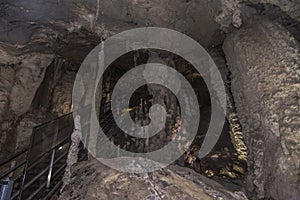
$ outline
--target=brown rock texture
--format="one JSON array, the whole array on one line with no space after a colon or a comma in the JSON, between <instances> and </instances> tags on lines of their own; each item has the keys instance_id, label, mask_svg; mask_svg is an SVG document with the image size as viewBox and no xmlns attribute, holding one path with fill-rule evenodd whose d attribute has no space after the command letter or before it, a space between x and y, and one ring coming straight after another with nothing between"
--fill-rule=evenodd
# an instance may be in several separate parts
<instances>
[{"instance_id":1,"label":"brown rock texture","mask_svg":"<svg viewBox=\"0 0 300 200\"><path fill-rule=\"evenodd\" d=\"M16 57L10 54L0 47L0 59L1 57L0 66L0 126L1 131L0 136L0 156L7 156L18 147L18 150L22 150L27 147L29 141L22 142L29 139L31 134L31 129L35 124L33 118L29 116L25 119L23 115L29 111L37 90L44 79L46 69L53 59L53 55L36 53L26 54ZM35 121L40 121L41 116L37 116ZM20 132L19 136L17 132Z\"/></svg>"},{"instance_id":2,"label":"brown rock texture","mask_svg":"<svg viewBox=\"0 0 300 200\"><path fill-rule=\"evenodd\" d=\"M16 68L16 77L15 84L11 90L10 99L11 100L10 105L12 111L18 115L21 115L28 111L37 90L44 78L45 72L47 68L51 63L54 57L53 55L39 54L35 54L33 55L25 56L22 60L20 64Z\"/></svg>"},{"instance_id":3,"label":"brown rock texture","mask_svg":"<svg viewBox=\"0 0 300 200\"><path fill-rule=\"evenodd\" d=\"M224 49L230 70L232 74L232 92L235 99L237 109L246 137L247 146L249 150L248 165L248 188L254 196L259 198L288 199L299 199L300 194L299 177L300 151L299 145L300 139L300 131L299 127L300 117L299 96L300 98L299 69L300 62L299 51L299 45L295 39L282 27L275 23L268 21L262 19L256 23L247 26L236 31L225 40Z\"/></svg>"},{"instance_id":4,"label":"brown rock texture","mask_svg":"<svg viewBox=\"0 0 300 200\"><path fill-rule=\"evenodd\" d=\"M144 200L156 199L167 200L165 199L180 200L199 200L222 199L232 199L245 200L247 199L242 192L230 192L217 183L202 176L186 168L182 168L177 166L172 166L152 173L140 174L134 174L124 173L107 167L95 159L95 160L80 163L72 168L72 176L70 184L66 185L59 198L61 200L79 199L82 200L106 200L108 199L113 200L126 199L135 200L146 199Z\"/></svg>"},{"instance_id":5,"label":"brown rock texture","mask_svg":"<svg viewBox=\"0 0 300 200\"><path fill-rule=\"evenodd\" d=\"M260 3L273 4L279 6L283 11L287 13L293 18L299 21L300 21L300 17L299 13L300 9L300 4L298 0L250 0L250 2L254 4L256 3Z\"/></svg>"}]
</instances>

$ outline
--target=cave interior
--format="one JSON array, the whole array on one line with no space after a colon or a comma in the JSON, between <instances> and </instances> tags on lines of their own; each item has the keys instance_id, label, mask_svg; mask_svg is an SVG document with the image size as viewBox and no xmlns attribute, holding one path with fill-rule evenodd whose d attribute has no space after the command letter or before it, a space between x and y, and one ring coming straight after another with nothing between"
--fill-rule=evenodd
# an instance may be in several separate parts
<instances>
[{"instance_id":1,"label":"cave interior","mask_svg":"<svg viewBox=\"0 0 300 200\"><path fill-rule=\"evenodd\" d=\"M45 0L14 1L2 0L0 4L0 126L0 170L1 200L18 199L135 199L252 199L298 200L300 196L300 168L299 91L300 61L299 52L300 30L300 5L298 1L239 0L211 1L187 0L166 1L102 0L75 1ZM122 151L145 153L159 150L176 138L182 125L180 104L176 94L165 86L153 83L145 84L134 91L126 109L122 109L127 100L120 95L116 100L118 106L114 107L120 122L124 113L128 113L133 122L148 134L147 126L154 120L149 114L153 104L159 104L165 109L166 115L164 126L155 136L140 138L129 135L118 126L112 111L112 96L118 81L127 73L137 66L158 63L167 65L185 77L195 92L200 110L200 118L196 135L186 151L167 168L142 174L114 171L96 162L97 152L104 152L102 137L76 136L91 129L90 124L76 122L73 94L82 92L87 96L89 89L75 90L74 83L84 60L93 49L110 37L123 31L142 27L163 27L181 32L198 42L208 53L216 65L223 81L226 94L226 112L222 132L212 150L202 159L198 156L211 121L212 100L204 78L190 62L175 53L159 49L143 49L130 51L112 62L105 70L97 86L94 102L98 122L106 137L118 148L105 155L109 158L122 157ZM173 78L166 71L159 72L165 81ZM125 91L130 89L134 78L120 88ZM132 126L127 129L135 133L137 126ZM88 152L94 146L96 153ZM94 70L88 66L86 71Z\"/></svg>"}]
</instances>

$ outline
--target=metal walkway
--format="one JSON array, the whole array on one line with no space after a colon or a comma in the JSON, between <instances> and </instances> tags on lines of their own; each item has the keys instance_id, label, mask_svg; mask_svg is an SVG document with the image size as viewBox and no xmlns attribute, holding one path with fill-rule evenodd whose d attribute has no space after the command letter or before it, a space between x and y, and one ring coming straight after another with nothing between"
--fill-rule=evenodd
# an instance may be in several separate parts
<instances>
[{"instance_id":1,"label":"metal walkway","mask_svg":"<svg viewBox=\"0 0 300 200\"><path fill-rule=\"evenodd\" d=\"M38 126L33 129L29 148L20 152L0 163L0 183L1 187L0 196L0 200L13 200L50 199L53 194L59 189L62 184L62 177L65 170L69 147L71 142L70 137L73 131L74 122L73 121L73 112ZM85 160L87 155L81 143L81 152L80 150L79 160Z\"/></svg>"}]
</instances>

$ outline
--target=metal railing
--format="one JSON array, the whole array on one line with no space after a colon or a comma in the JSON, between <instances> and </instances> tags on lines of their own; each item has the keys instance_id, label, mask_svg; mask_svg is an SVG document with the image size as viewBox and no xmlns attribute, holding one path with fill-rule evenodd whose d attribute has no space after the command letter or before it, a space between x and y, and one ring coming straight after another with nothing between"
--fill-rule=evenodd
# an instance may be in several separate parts
<instances>
[{"instance_id":1,"label":"metal railing","mask_svg":"<svg viewBox=\"0 0 300 200\"><path fill-rule=\"evenodd\" d=\"M73 117L71 113L41 125L34 128L28 152L20 191L18 195L18 199L25 199L29 200L33 199L43 199L49 193L54 193L53 188L57 188L56 185L60 183L65 168L68 151L70 144L70 136L73 131ZM13 195L11 199L15 199Z\"/></svg>"},{"instance_id":2,"label":"metal railing","mask_svg":"<svg viewBox=\"0 0 300 200\"><path fill-rule=\"evenodd\" d=\"M21 200L42 199L50 199L55 192L59 189L62 184L62 177L65 170L69 147L71 142L70 137L73 131L73 112L38 126L33 129L29 148L18 153L6 160L0 163L0 182L2 189L10 183L12 183L12 190L8 196L0 196L1 200L2 198L6 200L10 199L13 200L17 199ZM80 161L86 159L86 154L82 154L83 146L81 143L81 152L82 156L79 157ZM13 167L11 163L15 163Z\"/></svg>"},{"instance_id":3,"label":"metal railing","mask_svg":"<svg viewBox=\"0 0 300 200\"><path fill-rule=\"evenodd\" d=\"M23 149L25 150L19 152L11 157L0 163L1 174L0 177L1 195L0 200L5 199L12 194L18 194L20 190L20 186L22 182L23 175L24 169L26 162L26 157L28 150L29 149ZM11 194L8 193L4 194L5 192L5 186L7 191L8 190L9 190Z\"/></svg>"},{"instance_id":4,"label":"metal railing","mask_svg":"<svg viewBox=\"0 0 300 200\"><path fill-rule=\"evenodd\" d=\"M6 160L0 163L0 185L3 188L12 182L12 190L9 195L9 198L2 198L0 192L0 200L13 200L50 199L53 195L62 185L62 177L64 173L69 149L71 142L70 137L73 131L74 126L73 113L68 114L60 117L40 125L33 128L30 144L28 149L25 149ZM99 116L100 123L106 132L111 132L113 122L113 118L110 111L107 111ZM78 161L87 160L87 149L89 138L89 134L83 136L78 157ZM91 105L89 105L75 112L81 116L89 116L86 114L90 113ZM81 123L81 128L83 132L89 133L90 125L88 121L85 124Z\"/></svg>"},{"instance_id":5,"label":"metal railing","mask_svg":"<svg viewBox=\"0 0 300 200\"><path fill-rule=\"evenodd\" d=\"M16 171L18 169L25 165L26 161L26 159L25 159L28 149L23 149L25 150L21 151L18 153L7 159L1 163L0 162L0 166L2 169L6 169L4 167L10 164L11 165L12 165L13 162L17 162L15 161L20 157L22 159L20 163L16 164L18 163L13 164L14 166L9 166L11 167L0 175L0 180L9 176L10 177L14 175L12 173ZM23 156L23 160L22 158Z\"/></svg>"}]
</instances>

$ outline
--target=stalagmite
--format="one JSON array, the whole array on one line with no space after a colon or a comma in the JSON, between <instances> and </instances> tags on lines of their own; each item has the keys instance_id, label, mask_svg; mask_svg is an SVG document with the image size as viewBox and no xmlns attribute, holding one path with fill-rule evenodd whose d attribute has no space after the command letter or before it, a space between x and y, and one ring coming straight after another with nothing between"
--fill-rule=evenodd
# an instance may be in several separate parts
<instances>
[{"instance_id":1,"label":"stalagmite","mask_svg":"<svg viewBox=\"0 0 300 200\"><path fill-rule=\"evenodd\" d=\"M67 160L67 164L64 175L63 180L63 185L61 189L61 192L67 184L71 181L71 168L78 160L79 146L81 139L81 130L80 117L81 116L77 115L74 120L74 130L71 136L71 143Z\"/></svg>"}]
</instances>

